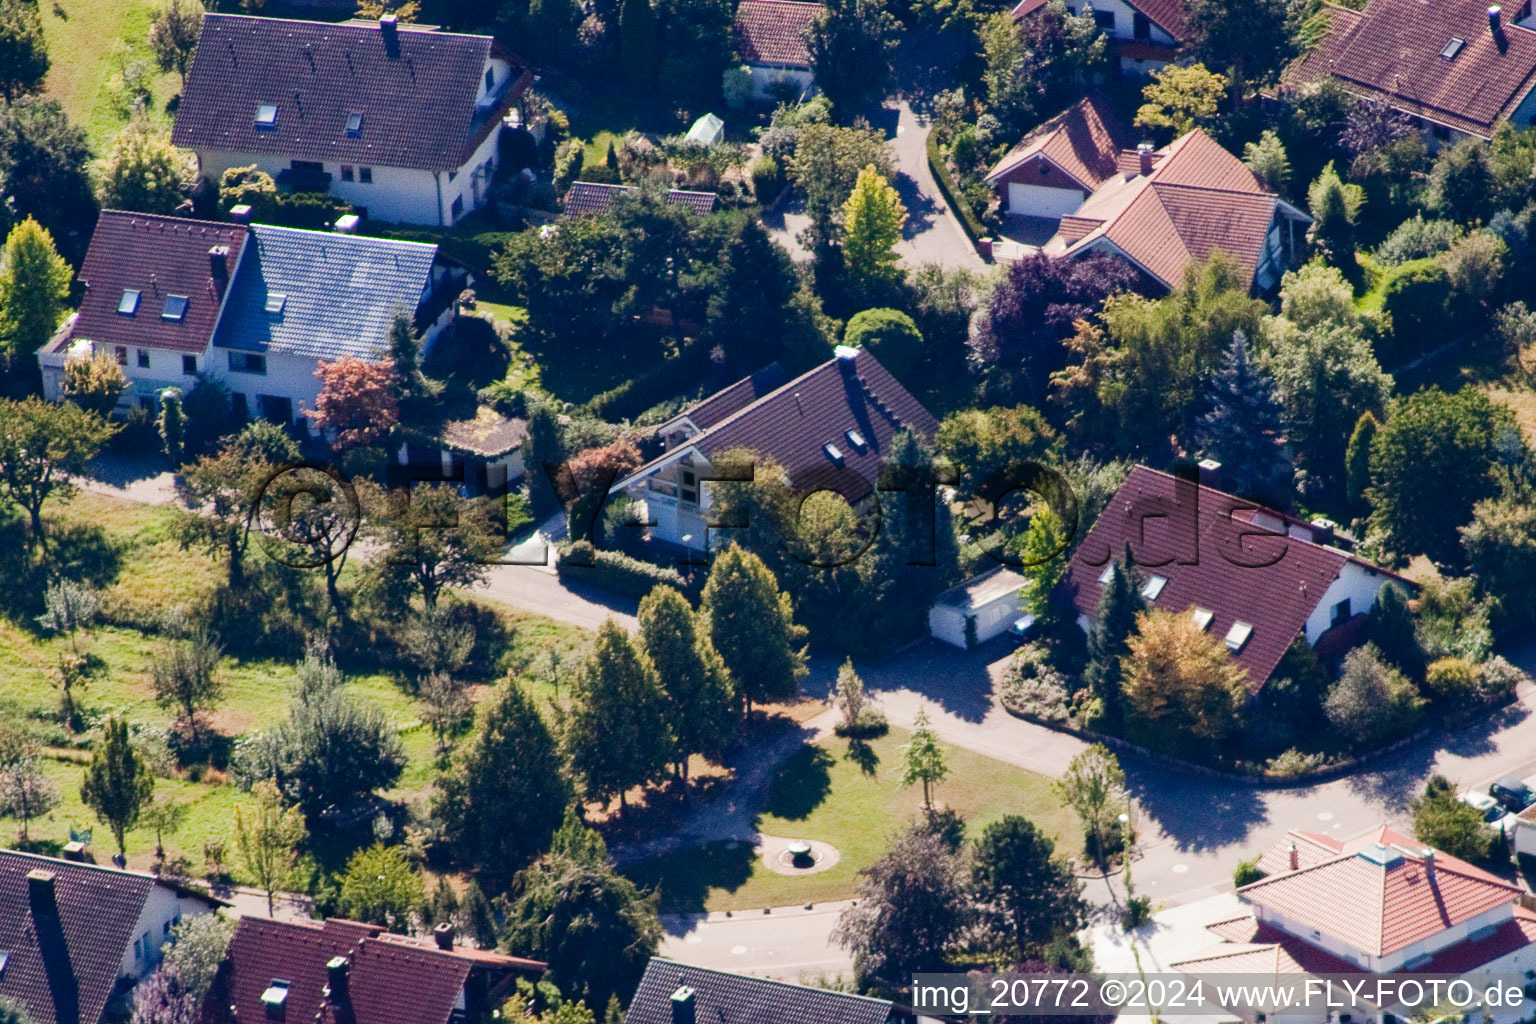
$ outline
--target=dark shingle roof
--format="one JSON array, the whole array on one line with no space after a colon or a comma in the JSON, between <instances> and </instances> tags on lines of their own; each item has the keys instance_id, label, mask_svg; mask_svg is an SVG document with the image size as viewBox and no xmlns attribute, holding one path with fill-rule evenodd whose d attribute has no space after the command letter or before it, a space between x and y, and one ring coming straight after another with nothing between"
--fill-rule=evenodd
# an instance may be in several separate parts
<instances>
[{"instance_id":1,"label":"dark shingle roof","mask_svg":"<svg viewBox=\"0 0 1536 1024\"><path fill-rule=\"evenodd\" d=\"M96 1024L119 976L120 965L134 937L134 930L155 883L151 876L9 851L0 851L0 951L8 954L0 981L0 996L19 1001L36 1024ZM28 874L37 870L53 873L57 915L34 909L30 896Z\"/></svg>"},{"instance_id":2,"label":"dark shingle roof","mask_svg":"<svg viewBox=\"0 0 1536 1024\"><path fill-rule=\"evenodd\" d=\"M626 1024L673 1024L672 995L682 986L694 991L695 1019L700 1024L886 1024L892 1009L888 1001L680 964L660 957L652 957L625 1016Z\"/></svg>"},{"instance_id":3,"label":"dark shingle roof","mask_svg":"<svg viewBox=\"0 0 1536 1024\"><path fill-rule=\"evenodd\" d=\"M475 107L488 59L497 52L490 37L428 31L400 24L396 44L389 44L377 23L328 23L208 13L175 120L173 141L184 148L245 153L273 153L302 159L433 170L458 169L532 80L530 72L513 58L512 80L493 105ZM264 103L277 107L275 126L256 127L257 108ZM361 128L354 136L347 132L348 117L362 114Z\"/></svg>"},{"instance_id":4,"label":"dark shingle roof","mask_svg":"<svg viewBox=\"0 0 1536 1024\"><path fill-rule=\"evenodd\" d=\"M686 410L684 414L700 430L706 430L784 384L788 375L780 363L775 362L753 374L713 394Z\"/></svg>"},{"instance_id":5,"label":"dark shingle roof","mask_svg":"<svg viewBox=\"0 0 1536 1024\"><path fill-rule=\"evenodd\" d=\"M743 0L737 8L735 23L738 51L743 62L810 69L811 61L804 33L823 6L819 3L794 2L790 0Z\"/></svg>"},{"instance_id":6,"label":"dark shingle roof","mask_svg":"<svg viewBox=\"0 0 1536 1024\"><path fill-rule=\"evenodd\" d=\"M254 224L245 257L237 270L225 313L213 342L220 347L262 352L267 351L331 360L346 356L371 360L379 357L387 342L387 334L397 308L413 315L430 283L437 247L430 244ZM267 312L268 297L282 296L280 312Z\"/></svg>"},{"instance_id":7,"label":"dark shingle roof","mask_svg":"<svg viewBox=\"0 0 1536 1024\"><path fill-rule=\"evenodd\" d=\"M1331 74L1349 93L1382 101L1404 112L1488 139L1499 123L1511 116L1536 84L1536 31L1505 22L1498 38L1491 30L1484 0L1374 0L1360 13L1325 3L1330 31L1318 45L1288 68L1281 82L1290 90ZM1450 59L1442 55L1454 38L1463 43Z\"/></svg>"},{"instance_id":8,"label":"dark shingle roof","mask_svg":"<svg viewBox=\"0 0 1536 1024\"><path fill-rule=\"evenodd\" d=\"M286 1020L322 1024L446 1024L472 970L479 966L509 971L542 972L543 963L469 950L446 951L382 935L379 927L346 921L290 922L248 917L240 919L225 961L203 1007L203 1024L231 1024L268 1019L260 995L276 980L287 981ZM323 992L329 982L327 963L336 956L348 958L347 994L351 1013L339 1012Z\"/></svg>"},{"instance_id":9,"label":"dark shingle roof","mask_svg":"<svg viewBox=\"0 0 1536 1024\"><path fill-rule=\"evenodd\" d=\"M611 212L619 196L636 191L635 187L608 183L578 181L571 184L564 198L564 212L569 215L602 215ZM693 212L703 215L713 212L718 196L712 192L681 190L674 189L667 193L668 204L685 206Z\"/></svg>"},{"instance_id":10,"label":"dark shingle roof","mask_svg":"<svg viewBox=\"0 0 1536 1024\"><path fill-rule=\"evenodd\" d=\"M852 356L830 360L741 409L615 485L615 490L678 451L695 447L707 457L733 450L749 450L779 463L796 489L807 491L822 488L838 490L851 502L869 495L893 436L906 428L929 440L938 428L936 419L869 353L859 348ZM837 447L841 459L836 463L824 448L829 442ZM856 431L863 440L862 448L854 444L847 432Z\"/></svg>"},{"instance_id":11,"label":"dark shingle roof","mask_svg":"<svg viewBox=\"0 0 1536 1024\"><path fill-rule=\"evenodd\" d=\"M229 275L233 272L248 230L243 226L118 211L103 211L98 221L79 276L88 286L75 323L62 345L86 339L102 344L203 352L214 330ZM184 295L189 300L179 322L162 318L166 295ZM223 282L213 275L210 248L228 246ZM132 316L117 312L125 290L129 289L140 291L138 306Z\"/></svg>"},{"instance_id":12,"label":"dark shingle roof","mask_svg":"<svg viewBox=\"0 0 1536 1024\"><path fill-rule=\"evenodd\" d=\"M1357 560L1341 550L1283 533L1259 534L1261 528L1249 521L1256 505L1230 494L1139 465L1134 468L1073 555L1061 585L1080 614L1094 617L1102 588L1099 578L1111 560L1122 560L1128 543L1142 576L1161 575L1167 582L1151 606L1178 614L1197 606L1215 614L1205 632L1218 639L1224 638L1237 620L1252 625L1252 633L1233 659L1247 671L1252 692L1262 687L1346 563ZM1282 513L1269 513L1289 523ZM1392 575L1372 565L1374 572Z\"/></svg>"}]
</instances>

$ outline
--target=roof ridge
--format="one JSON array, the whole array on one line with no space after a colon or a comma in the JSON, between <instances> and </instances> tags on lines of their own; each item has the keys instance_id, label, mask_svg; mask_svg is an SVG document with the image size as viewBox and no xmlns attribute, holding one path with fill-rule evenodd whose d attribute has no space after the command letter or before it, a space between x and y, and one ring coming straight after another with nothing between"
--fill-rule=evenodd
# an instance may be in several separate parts
<instances>
[{"instance_id":1,"label":"roof ridge","mask_svg":"<svg viewBox=\"0 0 1536 1024\"><path fill-rule=\"evenodd\" d=\"M319 28L344 29L363 32L378 32L378 22L373 19L351 20L335 22L324 22L313 19L256 15L233 12L219 12L209 11L204 14L204 20L211 18L265 22L279 22L302 24ZM445 31L441 26L424 26L402 21L397 23L398 31L411 33L419 36L472 38L492 41L495 37L473 33Z\"/></svg>"},{"instance_id":2,"label":"roof ridge","mask_svg":"<svg viewBox=\"0 0 1536 1024\"><path fill-rule=\"evenodd\" d=\"M823 988L815 986L752 975L715 968L687 964L657 955L652 957L651 962L674 966L680 969L790 989L820 993L825 995L889 1006L892 1000Z\"/></svg>"},{"instance_id":3,"label":"roof ridge","mask_svg":"<svg viewBox=\"0 0 1536 1024\"><path fill-rule=\"evenodd\" d=\"M1155 169L1154 174L1149 180L1150 187L1154 189L1160 188L1165 189L1186 190L1196 192L1212 192L1260 199L1277 200L1281 197L1276 193L1262 191L1258 192L1229 188L1217 185L1205 185L1174 181L1158 181Z\"/></svg>"},{"instance_id":4,"label":"roof ridge","mask_svg":"<svg viewBox=\"0 0 1536 1024\"><path fill-rule=\"evenodd\" d=\"M105 873L115 876L131 878L148 881L154 884L161 884L159 878L153 874L132 869L120 868L81 861L72 861L40 854L8 848L0 848L0 857L7 856L25 858L70 869L81 869Z\"/></svg>"}]
</instances>

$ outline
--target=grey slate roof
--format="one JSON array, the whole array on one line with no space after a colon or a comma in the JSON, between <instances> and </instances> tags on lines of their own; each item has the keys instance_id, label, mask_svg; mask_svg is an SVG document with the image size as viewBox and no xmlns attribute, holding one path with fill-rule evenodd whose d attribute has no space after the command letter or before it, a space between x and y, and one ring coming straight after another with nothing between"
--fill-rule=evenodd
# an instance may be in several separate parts
<instances>
[{"instance_id":1,"label":"grey slate roof","mask_svg":"<svg viewBox=\"0 0 1536 1024\"><path fill-rule=\"evenodd\" d=\"M120 964L134 937L135 927L155 882L150 876L6 850L0 852L0 950L8 954L0 981L0 996L19 1001L36 1024L96 1024L117 980ZM50 915L43 906L34 908L27 874L39 870L53 873L56 913Z\"/></svg>"},{"instance_id":2,"label":"grey slate roof","mask_svg":"<svg viewBox=\"0 0 1536 1024\"><path fill-rule=\"evenodd\" d=\"M680 964L660 957L652 957L625 1016L626 1024L673 1024L672 996L681 986L694 990L694 1019L700 1024L885 1024L892 1011L888 1001Z\"/></svg>"},{"instance_id":3,"label":"grey slate roof","mask_svg":"<svg viewBox=\"0 0 1536 1024\"><path fill-rule=\"evenodd\" d=\"M377 166L441 170L459 169L531 82L531 75L519 60L498 50L490 37L431 31L400 24L392 45L377 23L329 23L208 13L175 120L173 142L184 148L242 153L273 153L295 158ZM487 63L492 54L512 61L511 79L495 103L479 110L475 105ZM257 128L257 108L264 103L277 106L275 125ZM363 115L359 133L349 136L346 122L353 112Z\"/></svg>"},{"instance_id":4,"label":"grey slate roof","mask_svg":"<svg viewBox=\"0 0 1536 1024\"><path fill-rule=\"evenodd\" d=\"M220 326L214 336L214 346L257 352L268 352L331 360L347 356L373 360L382 354L396 309L413 315L430 284L436 245L254 224L243 260L237 270ZM270 295L285 295L281 312L270 313L265 309Z\"/></svg>"},{"instance_id":5,"label":"grey slate roof","mask_svg":"<svg viewBox=\"0 0 1536 1024\"><path fill-rule=\"evenodd\" d=\"M634 186L581 181L571 183L564 200L564 211L569 215L601 215L611 212L619 196L636 190ZM717 199L717 193L674 189L667 193L668 204L686 206L693 212L701 215L713 212Z\"/></svg>"}]
</instances>

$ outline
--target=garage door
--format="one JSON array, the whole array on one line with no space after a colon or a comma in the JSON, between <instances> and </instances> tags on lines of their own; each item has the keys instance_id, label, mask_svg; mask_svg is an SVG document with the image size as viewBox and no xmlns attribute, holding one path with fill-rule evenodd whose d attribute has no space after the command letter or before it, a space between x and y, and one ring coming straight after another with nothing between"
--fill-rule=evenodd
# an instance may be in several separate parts
<instances>
[{"instance_id":1,"label":"garage door","mask_svg":"<svg viewBox=\"0 0 1536 1024\"><path fill-rule=\"evenodd\" d=\"M1055 218L1071 215L1079 209L1087 196L1081 190L1053 188L1037 185L1008 183L1008 200L1009 212L1016 215Z\"/></svg>"}]
</instances>

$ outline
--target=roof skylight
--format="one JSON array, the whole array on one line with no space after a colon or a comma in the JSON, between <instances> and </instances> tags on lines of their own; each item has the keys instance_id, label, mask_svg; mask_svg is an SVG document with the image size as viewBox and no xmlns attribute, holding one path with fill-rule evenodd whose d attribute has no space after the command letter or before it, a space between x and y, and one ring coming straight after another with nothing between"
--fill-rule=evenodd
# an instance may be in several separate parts
<instances>
[{"instance_id":1,"label":"roof skylight","mask_svg":"<svg viewBox=\"0 0 1536 1024\"><path fill-rule=\"evenodd\" d=\"M862 450L868 445L861 432L856 429L851 429L846 431L845 435L850 443L855 449Z\"/></svg>"},{"instance_id":2,"label":"roof skylight","mask_svg":"<svg viewBox=\"0 0 1536 1024\"><path fill-rule=\"evenodd\" d=\"M349 114L345 123L345 132L350 137L358 137L361 135L363 120L363 114L360 112L353 112Z\"/></svg>"},{"instance_id":3,"label":"roof skylight","mask_svg":"<svg viewBox=\"0 0 1536 1024\"><path fill-rule=\"evenodd\" d=\"M135 315L139 304L141 293L138 289L124 289L117 307L117 313L131 317Z\"/></svg>"},{"instance_id":4,"label":"roof skylight","mask_svg":"<svg viewBox=\"0 0 1536 1024\"><path fill-rule=\"evenodd\" d=\"M283 312L286 304L286 294L280 293L269 293L266 298L265 305L265 311L270 314L279 314Z\"/></svg>"},{"instance_id":5,"label":"roof skylight","mask_svg":"<svg viewBox=\"0 0 1536 1024\"><path fill-rule=\"evenodd\" d=\"M1454 60L1459 54L1465 46L1465 40L1459 37L1452 37L1440 52L1440 56L1444 59L1448 61Z\"/></svg>"},{"instance_id":6,"label":"roof skylight","mask_svg":"<svg viewBox=\"0 0 1536 1024\"><path fill-rule=\"evenodd\" d=\"M189 301L188 296L171 294L166 297L162 313L162 319L169 321L179 322L183 320Z\"/></svg>"},{"instance_id":7,"label":"roof skylight","mask_svg":"<svg viewBox=\"0 0 1536 1024\"><path fill-rule=\"evenodd\" d=\"M1208 629L1214 617L1214 613L1210 610L1197 606L1192 609L1191 616L1192 619L1200 630L1204 631Z\"/></svg>"},{"instance_id":8,"label":"roof skylight","mask_svg":"<svg viewBox=\"0 0 1536 1024\"><path fill-rule=\"evenodd\" d=\"M1253 628L1251 624L1241 621L1235 621L1223 640L1230 652L1236 653L1240 651L1251 636Z\"/></svg>"},{"instance_id":9,"label":"roof skylight","mask_svg":"<svg viewBox=\"0 0 1536 1024\"><path fill-rule=\"evenodd\" d=\"M1150 602L1156 600L1167 584L1167 578L1154 574L1147 579L1141 590L1143 597Z\"/></svg>"},{"instance_id":10,"label":"roof skylight","mask_svg":"<svg viewBox=\"0 0 1536 1024\"><path fill-rule=\"evenodd\" d=\"M1113 562L1105 565L1103 570L1098 577L1098 584L1105 585L1109 582L1113 575L1114 567Z\"/></svg>"},{"instance_id":11,"label":"roof skylight","mask_svg":"<svg viewBox=\"0 0 1536 1024\"><path fill-rule=\"evenodd\" d=\"M275 104L263 103L258 105L255 116L255 126L260 129L268 129L275 128L277 122L278 108Z\"/></svg>"},{"instance_id":12,"label":"roof skylight","mask_svg":"<svg viewBox=\"0 0 1536 1024\"><path fill-rule=\"evenodd\" d=\"M835 462L842 462L844 458L843 452L832 442L828 442L822 447L828 458Z\"/></svg>"}]
</instances>

